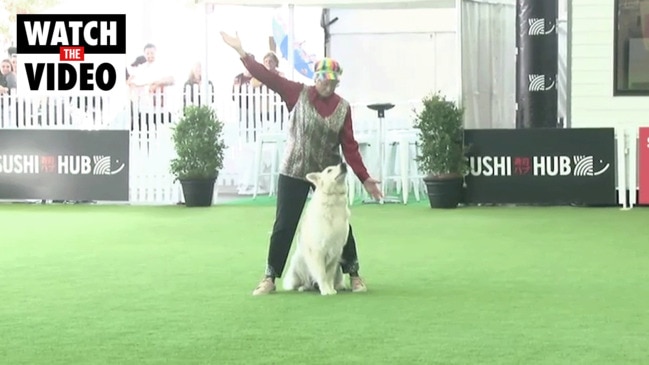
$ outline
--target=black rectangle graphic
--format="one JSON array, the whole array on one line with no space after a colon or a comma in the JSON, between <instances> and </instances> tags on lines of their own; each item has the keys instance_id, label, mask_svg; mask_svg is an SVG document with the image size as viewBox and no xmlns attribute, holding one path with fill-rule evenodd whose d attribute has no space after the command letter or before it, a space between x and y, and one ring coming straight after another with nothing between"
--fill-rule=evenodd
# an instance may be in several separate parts
<instances>
[{"instance_id":1,"label":"black rectangle graphic","mask_svg":"<svg viewBox=\"0 0 649 365\"><path fill-rule=\"evenodd\" d=\"M129 201L129 132L125 130L84 131L78 130L28 130L5 130L0 133L0 199L20 200L24 199Z\"/></svg>"},{"instance_id":2,"label":"black rectangle graphic","mask_svg":"<svg viewBox=\"0 0 649 365\"><path fill-rule=\"evenodd\" d=\"M574 128L568 129L540 128L538 129L509 129L465 130L465 144L469 147L470 172L466 177L467 190L466 197L467 203L527 204L575 204L616 205L616 162L614 128Z\"/></svg>"},{"instance_id":3,"label":"black rectangle graphic","mask_svg":"<svg viewBox=\"0 0 649 365\"><path fill-rule=\"evenodd\" d=\"M18 14L16 27L17 49L17 54L59 54L61 46L83 46L85 54L126 54L126 14ZM101 23L106 24L114 21L114 29L110 26L110 37L103 37L107 34L101 34ZM64 36L68 44L61 44L61 42L52 42L55 34ZM101 44L102 37L110 40L110 44ZM35 36L36 29L40 29L41 38ZM74 33L78 34L78 41L74 43ZM79 22L83 27L77 28L75 22ZM38 28L33 28L39 22ZM30 40L30 34L35 37ZM90 38L85 37L85 32ZM85 27L89 27L86 33Z\"/></svg>"}]
</instances>

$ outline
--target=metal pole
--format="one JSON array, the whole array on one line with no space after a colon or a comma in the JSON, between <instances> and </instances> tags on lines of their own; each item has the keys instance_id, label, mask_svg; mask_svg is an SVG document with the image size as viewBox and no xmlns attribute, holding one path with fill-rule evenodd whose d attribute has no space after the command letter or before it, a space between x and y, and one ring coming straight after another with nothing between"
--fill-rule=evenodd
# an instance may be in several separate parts
<instances>
[{"instance_id":1,"label":"metal pole","mask_svg":"<svg viewBox=\"0 0 649 365\"><path fill-rule=\"evenodd\" d=\"M213 9L214 5L209 3L210 2L205 2L204 12L203 19L204 20L203 24L204 28L203 30L204 38L203 57L203 61L201 67L202 70L201 85L200 84L201 90L200 95L202 95L201 102L202 105L210 105L211 101L211 95L209 95L209 79L208 70L209 50L209 37L208 33L209 29L209 15Z\"/></svg>"},{"instance_id":2,"label":"metal pole","mask_svg":"<svg viewBox=\"0 0 649 365\"><path fill-rule=\"evenodd\" d=\"M463 102L463 50L462 52L463 44L462 38L463 14L463 0L455 0L456 16L456 41L457 47L456 51L457 63L459 66L457 70L457 85L458 89L457 92L457 105L462 108Z\"/></svg>"},{"instance_id":3,"label":"metal pole","mask_svg":"<svg viewBox=\"0 0 649 365\"><path fill-rule=\"evenodd\" d=\"M294 20L294 4L288 4L288 43L287 47L288 57L287 57L290 69L289 76L290 80L295 80L295 71L294 48L295 36L294 27L295 29Z\"/></svg>"}]
</instances>

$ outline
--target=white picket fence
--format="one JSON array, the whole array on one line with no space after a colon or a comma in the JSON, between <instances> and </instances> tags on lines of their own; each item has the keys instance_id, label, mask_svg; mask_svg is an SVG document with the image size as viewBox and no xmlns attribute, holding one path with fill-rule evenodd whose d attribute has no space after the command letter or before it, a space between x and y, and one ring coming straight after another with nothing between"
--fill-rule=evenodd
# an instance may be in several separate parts
<instances>
[{"instance_id":1,"label":"white picket fence","mask_svg":"<svg viewBox=\"0 0 649 365\"><path fill-rule=\"evenodd\" d=\"M0 95L0 134L2 129L69 129L102 130L107 129L130 130L130 202L144 204L172 204L182 201L181 188L169 171L169 162L175 155L171 138L171 127L179 118L185 105L209 103L216 111L218 118L224 122L224 139L227 146L224 165L217 182L219 188L229 187L245 195L252 193L255 143L263 133L283 133L289 118L289 112L277 94L263 86L254 89L246 85L214 91L212 87L206 99L202 98L199 85L180 88L169 87L163 92L136 97L127 95L63 97L59 96L45 96L38 98L21 98L11 95ZM376 112L367 109L364 102L352 107L355 118L355 133L362 139L373 139L378 126ZM271 164L272 150L263 150L262 170L269 171ZM259 183L262 195L270 185L272 177L266 176ZM410 124L410 118L402 118L394 128L401 128ZM410 112L414 103L404 103L402 113ZM367 164L376 166L379 161L370 159Z\"/></svg>"}]
</instances>

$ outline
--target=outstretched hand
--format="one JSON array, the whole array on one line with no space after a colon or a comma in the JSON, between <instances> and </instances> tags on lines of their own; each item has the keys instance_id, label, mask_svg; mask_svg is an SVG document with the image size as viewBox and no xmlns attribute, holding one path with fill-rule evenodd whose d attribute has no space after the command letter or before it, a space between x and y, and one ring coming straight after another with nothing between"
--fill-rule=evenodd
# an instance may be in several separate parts
<instances>
[{"instance_id":1,"label":"outstretched hand","mask_svg":"<svg viewBox=\"0 0 649 365\"><path fill-rule=\"evenodd\" d=\"M239 39L238 33L235 32L235 35L233 36L221 31L220 33L225 43L227 44L234 49L238 51L242 49L241 42L240 37Z\"/></svg>"},{"instance_id":2,"label":"outstretched hand","mask_svg":"<svg viewBox=\"0 0 649 365\"><path fill-rule=\"evenodd\" d=\"M376 200L380 200L383 198L383 194L379 186L381 182L371 177L369 178L363 182L364 187L368 193L369 194Z\"/></svg>"}]
</instances>

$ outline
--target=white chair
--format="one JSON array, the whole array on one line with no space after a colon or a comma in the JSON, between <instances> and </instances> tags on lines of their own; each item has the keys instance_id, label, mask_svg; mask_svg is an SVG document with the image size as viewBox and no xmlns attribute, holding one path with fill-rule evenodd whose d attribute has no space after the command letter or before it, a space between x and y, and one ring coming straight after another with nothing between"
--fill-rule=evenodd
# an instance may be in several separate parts
<instances>
[{"instance_id":1,"label":"white chair","mask_svg":"<svg viewBox=\"0 0 649 365\"><path fill-rule=\"evenodd\" d=\"M255 154L253 164L253 200L257 196L260 184L260 178L263 176L269 176L269 196L272 196L276 191L276 182L279 175L279 168L286 138L285 133L262 132L258 134L255 147ZM264 152L263 151L265 145L273 145L273 151L270 156L270 171L266 173L262 172Z\"/></svg>"},{"instance_id":2,"label":"white chair","mask_svg":"<svg viewBox=\"0 0 649 365\"><path fill-rule=\"evenodd\" d=\"M423 184L422 180L423 176L419 170L416 160L418 152L417 142L418 140L417 131L413 129L405 129L388 131L385 141L385 154L383 164L383 169L382 184L385 195L388 184L392 182L396 183L397 190L402 196L402 202L406 205L408 202L410 189L412 188L416 201L420 201L420 194Z\"/></svg>"},{"instance_id":3,"label":"white chair","mask_svg":"<svg viewBox=\"0 0 649 365\"><path fill-rule=\"evenodd\" d=\"M408 172L409 180L415 196L416 201L420 202L420 194L427 194L426 186L423 180L426 175L420 170L418 162L416 161L416 157L419 153L420 150L418 138L416 132L414 136L410 136L409 141L409 151L410 155L409 160L410 163Z\"/></svg>"}]
</instances>

